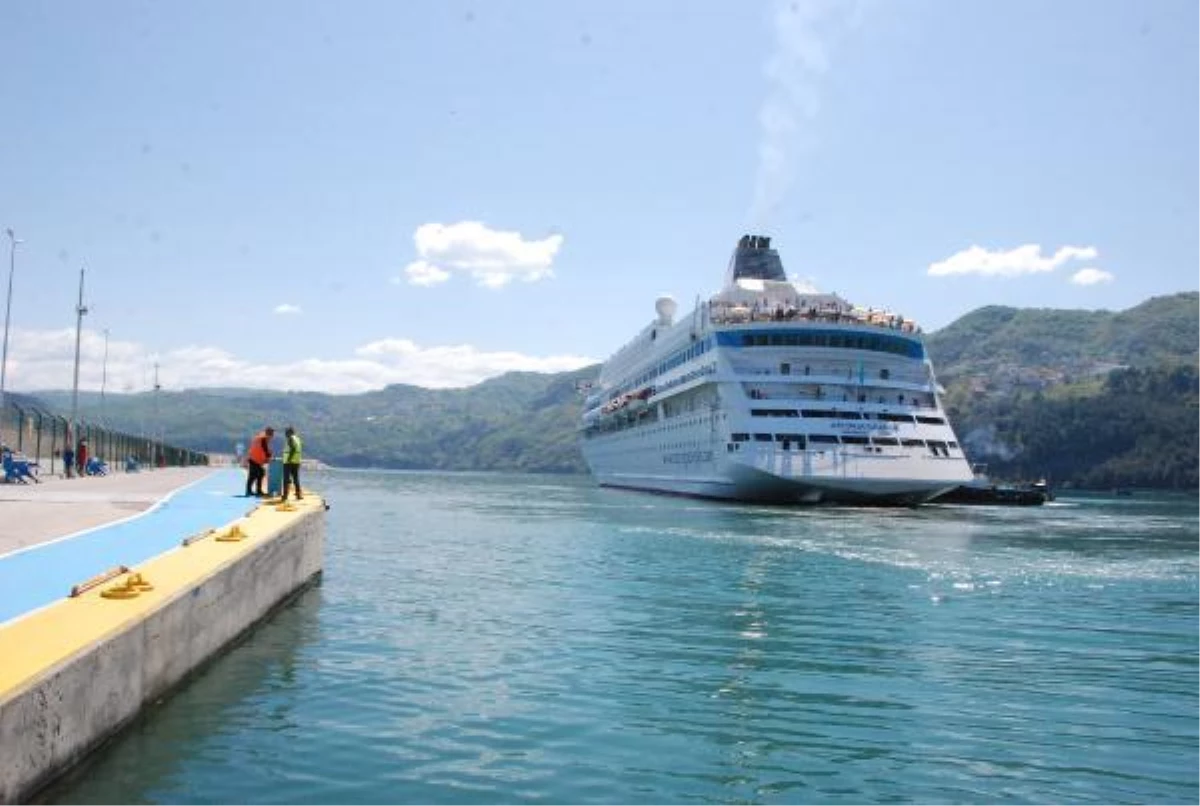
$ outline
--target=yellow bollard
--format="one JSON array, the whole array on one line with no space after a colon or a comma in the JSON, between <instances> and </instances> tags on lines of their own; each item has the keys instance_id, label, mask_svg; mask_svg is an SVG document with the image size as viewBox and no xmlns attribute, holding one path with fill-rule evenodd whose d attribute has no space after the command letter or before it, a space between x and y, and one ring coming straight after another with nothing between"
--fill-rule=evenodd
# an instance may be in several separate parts
<instances>
[{"instance_id":1,"label":"yellow bollard","mask_svg":"<svg viewBox=\"0 0 1200 806\"><path fill-rule=\"evenodd\" d=\"M239 542L247 537L238 524L234 524L230 529L216 537L216 541L221 542Z\"/></svg>"},{"instance_id":2,"label":"yellow bollard","mask_svg":"<svg viewBox=\"0 0 1200 806\"><path fill-rule=\"evenodd\" d=\"M134 573L127 577L123 582L101 591L100 596L107 599L130 599L135 598L142 592L153 590L153 585L146 580L140 573Z\"/></svg>"}]
</instances>

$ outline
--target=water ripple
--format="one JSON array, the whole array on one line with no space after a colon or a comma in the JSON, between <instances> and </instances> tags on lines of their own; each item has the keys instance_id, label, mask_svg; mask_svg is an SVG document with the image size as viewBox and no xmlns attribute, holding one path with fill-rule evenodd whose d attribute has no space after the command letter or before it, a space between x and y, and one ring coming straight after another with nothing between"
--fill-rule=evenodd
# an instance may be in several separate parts
<instances>
[{"instance_id":1,"label":"water ripple","mask_svg":"<svg viewBox=\"0 0 1200 806\"><path fill-rule=\"evenodd\" d=\"M52 798L68 802L759 803L794 802L1195 802L1197 798L1197 523L1195 499L1071 500L1043 508L803 509L715 504L595 489L584 480L473 474L330 474L322 480L331 500L325 580L143 719Z\"/></svg>"}]
</instances>

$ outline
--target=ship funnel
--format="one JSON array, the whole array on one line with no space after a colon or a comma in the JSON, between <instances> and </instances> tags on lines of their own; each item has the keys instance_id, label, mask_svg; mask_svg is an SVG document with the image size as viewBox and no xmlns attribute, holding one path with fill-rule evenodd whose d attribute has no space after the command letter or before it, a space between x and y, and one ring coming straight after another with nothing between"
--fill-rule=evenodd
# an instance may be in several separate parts
<instances>
[{"instance_id":1,"label":"ship funnel","mask_svg":"<svg viewBox=\"0 0 1200 806\"><path fill-rule=\"evenodd\" d=\"M750 279L786 282L787 278L777 251L770 246L770 237L766 236L746 234L740 238L731 259L726 281L727 286L736 284L738 279Z\"/></svg>"},{"instance_id":2,"label":"ship funnel","mask_svg":"<svg viewBox=\"0 0 1200 806\"><path fill-rule=\"evenodd\" d=\"M658 317L658 323L665 326L671 324L677 309L677 304L674 298L669 295L662 295L656 300L655 307Z\"/></svg>"}]
</instances>

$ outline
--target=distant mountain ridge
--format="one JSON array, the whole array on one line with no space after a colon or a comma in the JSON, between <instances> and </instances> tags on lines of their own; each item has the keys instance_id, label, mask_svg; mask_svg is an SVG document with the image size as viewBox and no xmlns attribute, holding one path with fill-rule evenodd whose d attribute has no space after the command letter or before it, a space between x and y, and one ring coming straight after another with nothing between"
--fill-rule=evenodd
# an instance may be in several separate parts
<instances>
[{"instance_id":1,"label":"distant mountain ridge","mask_svg":"<svg viewBox=\"0 0 1200 806\"><path fill-rule=\"evenodd\" d=\"M1121 366L1142 367L1188 360L1195 362L1199 356L1197 327L1200 293L1190 292L1152 298L1122 312L1016 308L992 306L977 309L925 338L939 378L945 385L971 376L990 379L993 383L1016 382L1023 376L1032 380L1040 370L1047 381L1072 382L1103 374Z\"/></svg>"},{"instance_id":2,"label":"distant mountain ridge","mask_svg":"<svg viewBox=\"0 0 1200 806\"><path fill-rule=\"evenodd\" d=\"M1035 476L1050 473L1056 483L1195 487L1200 439L1196 413L1196 369L1200 351L1200 293L1190 292L1154 298L1122 312L984 307L925 337L953 422L973 461L987 462L998 475ZM575 430L581 401L575 390L578 381L595 379L597 365L564 374L508 373L467 388L434 390L404 384L355 395L234 389L162 392L156 405L152 393L105 396L104 418L111 426L135 433L155 428L155 408L168 441L198 450L227 453L264 423L295 424L305 438L306 453L335 466L459 470L505 470L566 473L585 472ZM99 416L99 395L80 393L81 417L95 421ZM43 392L37 396L59 412L69 409L68 392ZM1097 446L1096 433L1108 434Z\"/></svg>"},{"instance_id":3,"label":"distant mountain ridge","mask_svg":"<svg viewBox=\"0 0 1200 806\"><path fill-rule=\"evenodd\" d=\"M509 373L464 389L429 389L408 385L392 385L376 391L352 395L334 395L316 392L275 392L254 389L209 391L202 389L160 393L157 403L151 393L106 396L102 419L98 393L80 393L80 417L133 433L164 430L166 441L204 451L230 453L264 424L294 424L305 439L305 453L335 466L459 470L517 470L543 472L580 472L585 469L575 441L574 423L579 411L575 382L596 375L596 367L560 374ZM55 391L35 394L48 407L61 411L70 405L70 393Z\"/></svg>"}]
</instances>

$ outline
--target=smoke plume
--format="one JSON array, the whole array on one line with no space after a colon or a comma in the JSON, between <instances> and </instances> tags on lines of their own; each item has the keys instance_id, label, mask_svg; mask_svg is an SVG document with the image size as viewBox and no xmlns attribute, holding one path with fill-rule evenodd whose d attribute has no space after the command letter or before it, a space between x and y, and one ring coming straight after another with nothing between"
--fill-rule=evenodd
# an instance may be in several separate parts
<instances>
[{"instance_id":1,"label":"smoke plume","mask_svg":"<svg viewBox=\"0 0 1200 806\"><path fill-rule=\"evenodd\" d=\"M839 32L859 16L859 4L850 0L774 0L771 7L771 22L774 44L764 69L768 89L759 113L760 135L754 196L748 219L752 228L763 229L787 194L794 180L796 156L812 146L815 140L810 124L817 115L820 104L819 87L821 78L829 69L829 52Z\"/></svg>"},{"instance_id":2,"label":"smoke plume","mask_svg":"<svg viewBox=\"0 0 1200 806\"><path fill-rule=\"evenodd\" d=\"M976 460L991 458L1007 461L1012 459L1018 455L1020 451L1009 446L999 439L996 427L991 424L975 428L960 439L969 456Z\"/></svg>"}]
</instances>

